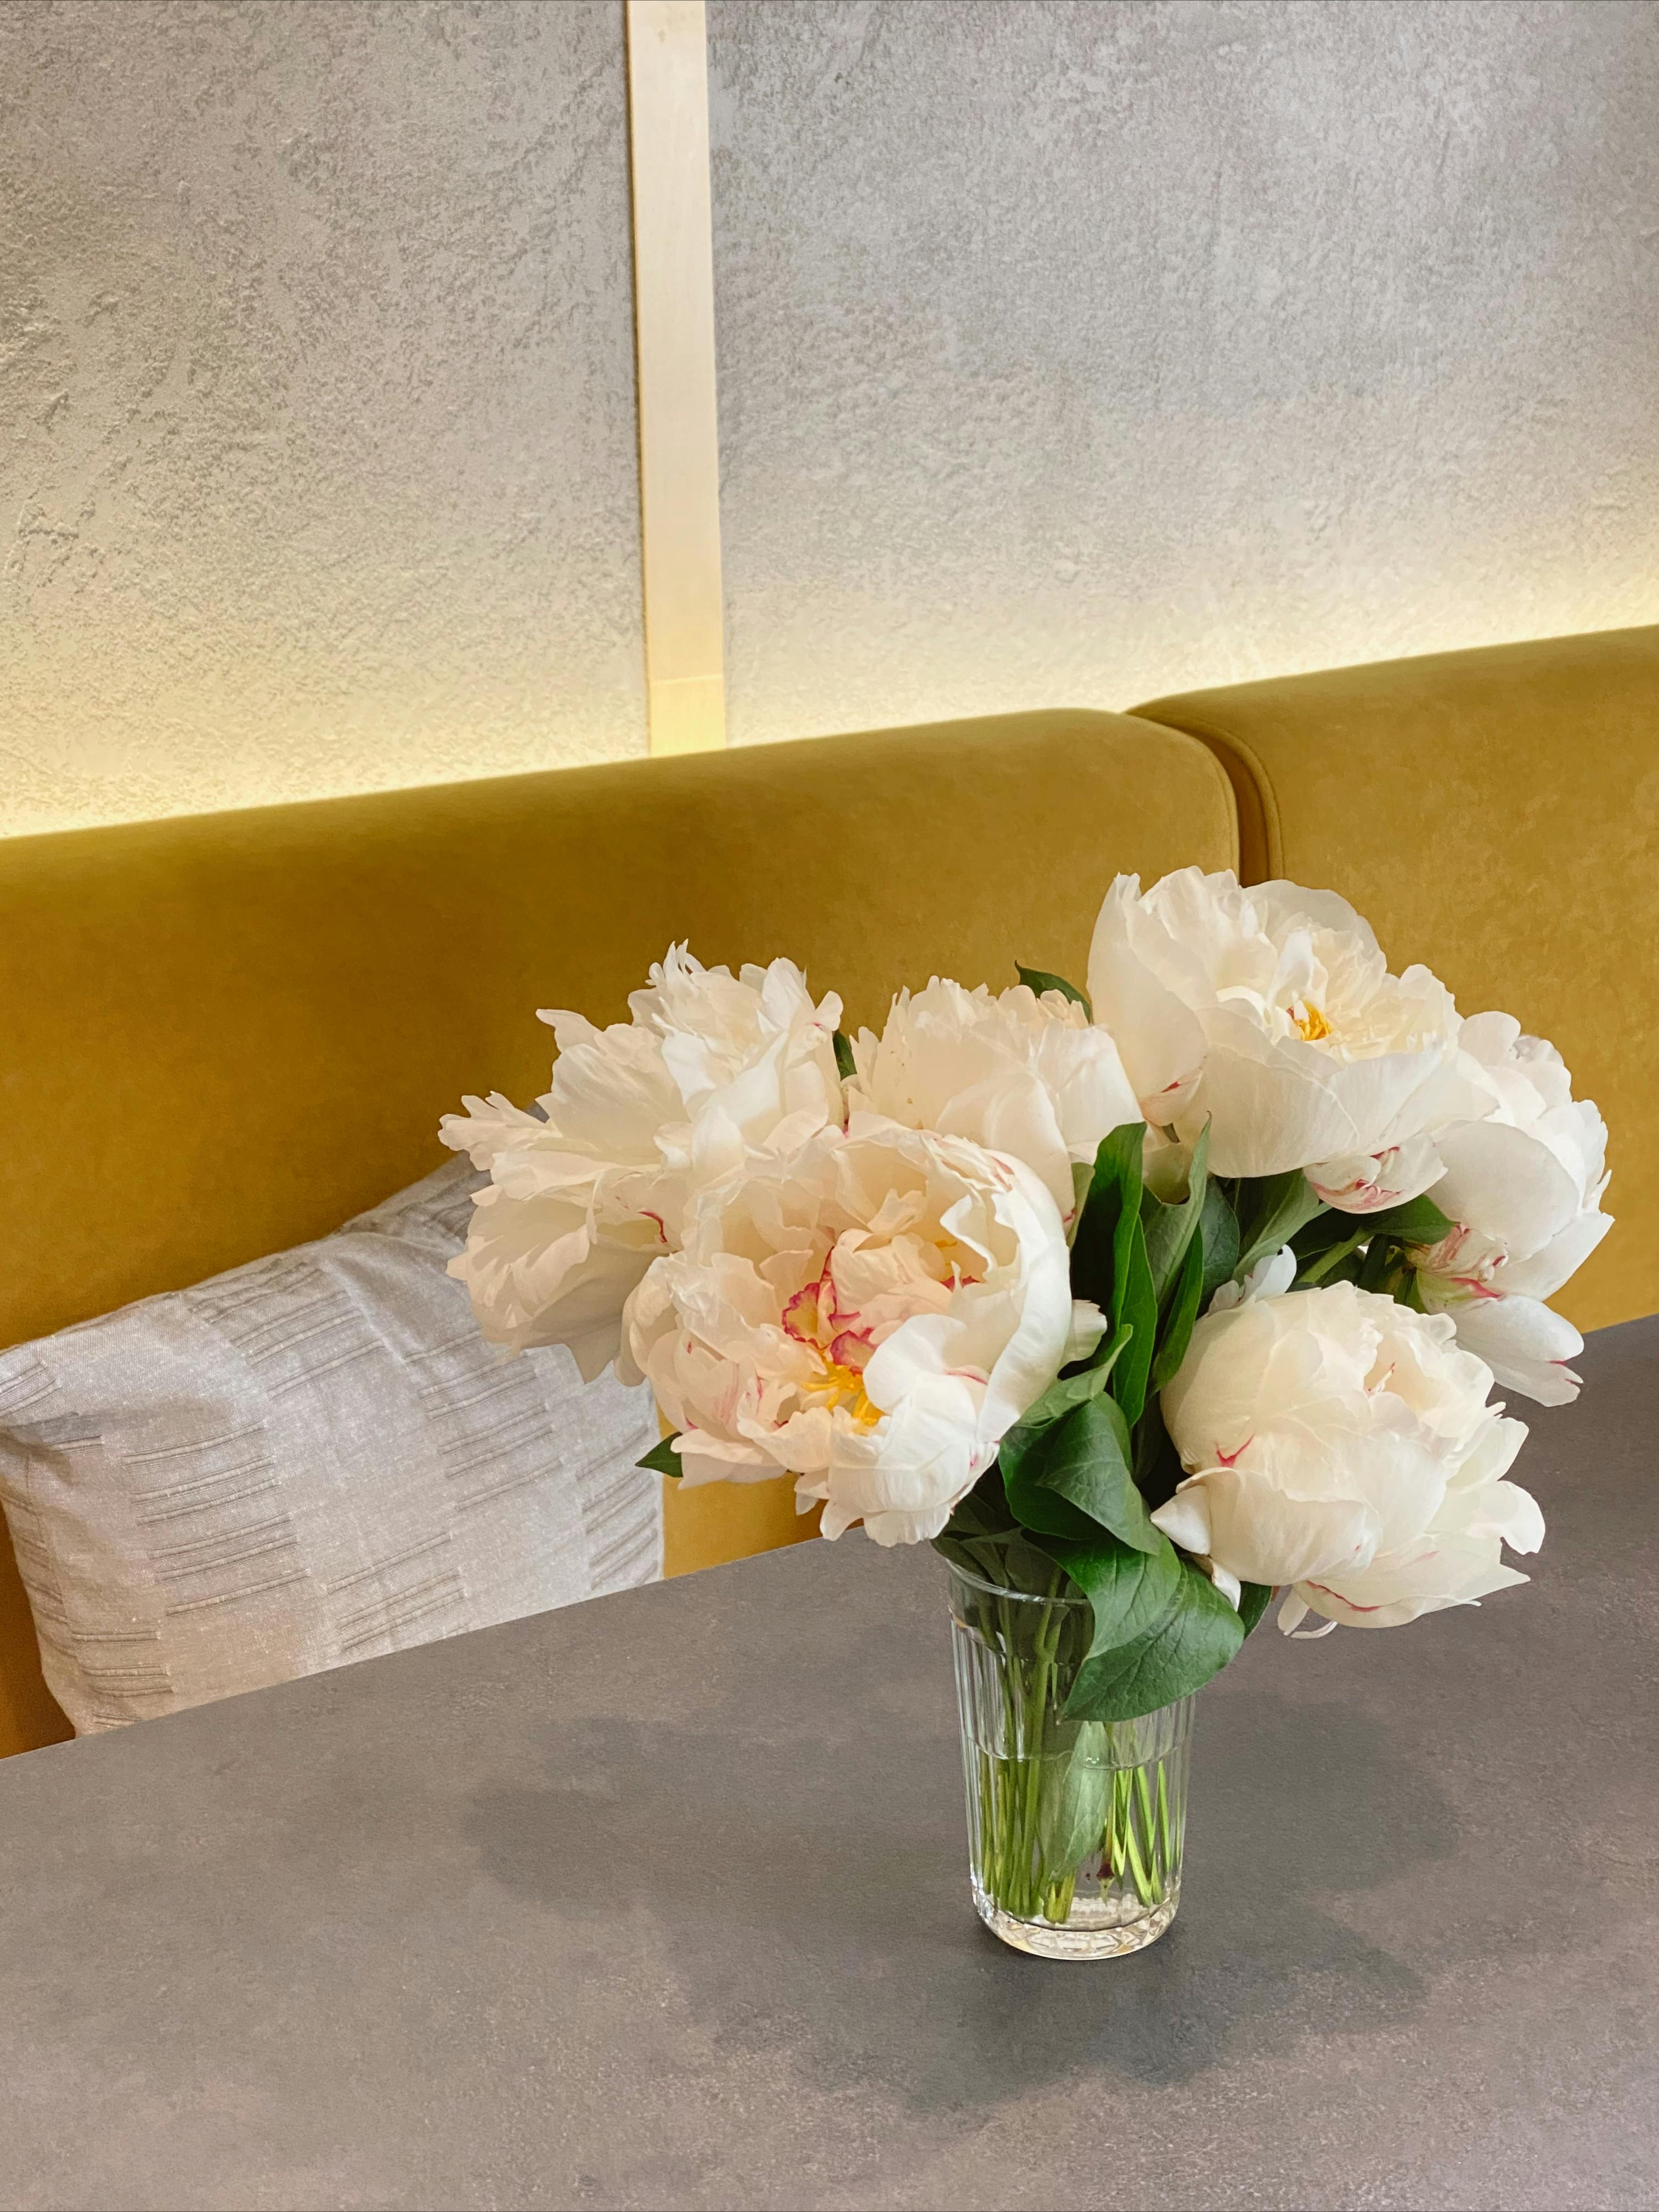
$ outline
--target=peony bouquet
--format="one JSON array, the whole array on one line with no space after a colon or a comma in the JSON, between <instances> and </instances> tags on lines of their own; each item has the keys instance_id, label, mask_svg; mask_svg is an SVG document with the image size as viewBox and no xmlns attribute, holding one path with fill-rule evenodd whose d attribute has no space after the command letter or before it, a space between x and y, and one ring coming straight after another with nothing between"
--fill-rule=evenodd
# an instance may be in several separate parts
<instances>
[{"instance_id":1,"label":"peony bouquet","mask_svg":"<svg viewBox=\"0 0 1659 2212\"><path fill-rule=\"evenodd\" d=\"M1492 1399L1495 1384L1547 1404L1574 1396L1578 1333L1546 1304L1605 1234L1605 1127L1551 1048L1498 1012L1460 1018L1449 991L1422 966L1393 975L1367 924L1334 894L1184 870L1151 888L1120 877L1097 919L1085 991L1036 969L1000 994L938 979L896 998L880 1033L845 1034L836 996L815 1001L793 964L708 969L674 947L614 1027L550 1012L560 1054L538 1111L471 1097L441 1133L487 1173L459 1273L487 1335L507 1347L566 1343L584 1370L650 1382L666 1435L647 1463L689 1484L789 1478L830 1539L859 1524L881 1545L933 1540L951 1565L979 1909L1008 1940L1071 1956L1132 1948L1166 1925L1178 1887L1185 1701L1235 1654L1278 1589L1286 1633L1395 1626L1525 1580L1502 1556L1539 1547L1542 1516L1508 1474L1527 1430Z\"/></svg>"}]
</instances>

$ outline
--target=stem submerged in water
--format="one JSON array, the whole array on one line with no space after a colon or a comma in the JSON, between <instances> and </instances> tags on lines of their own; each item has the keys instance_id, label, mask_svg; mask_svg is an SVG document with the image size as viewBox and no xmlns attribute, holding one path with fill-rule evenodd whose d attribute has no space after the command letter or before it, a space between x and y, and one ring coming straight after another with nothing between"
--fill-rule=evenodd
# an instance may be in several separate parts
<instances>
[{"instance_id":1,"label":"stem submerged in water","mask_svg":"<svg viewBox=\"0 0 1659 2212\"><path fill-rule=\"evenodd\" d=\"M1114 1889L1132 1917L1132 1899L1146 1912L1164 1904L1178 1881L1184 1814L1184 1743L1160 1734L1157 1720L1111 1724L1069 1722L1062 1711L1073 1668L1060 1661L1067 1606L1058 1596L1058 1576L1038 1602L1001 1598L981 1607L975 1627L983 1652L994 1663L999 1693L988 1721L994 1748L979 1735L969 1770L975 1795L975 1869L981 1888L998 1909L1016 1918L1064 1925L1079 1903L1079 1885L1090 1910L1110 1909Z\"/></svg>"}]
</instances>

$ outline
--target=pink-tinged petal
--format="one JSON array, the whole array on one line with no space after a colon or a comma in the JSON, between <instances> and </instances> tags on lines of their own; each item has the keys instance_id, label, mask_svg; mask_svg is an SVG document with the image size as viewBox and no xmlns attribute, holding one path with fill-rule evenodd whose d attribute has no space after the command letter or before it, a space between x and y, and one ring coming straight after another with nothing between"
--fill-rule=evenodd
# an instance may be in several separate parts
<instances>
[{"instance_id":1,"label":"pink-tinged petal","mask_svg":"<svg viewBox=\"0 0 1659 2212\"><path fill-rule=\"evenodd\" d=\"M1308 1178L1318 1194L1335 1210L1358 1215L1384 1211L1437 1188L1445 1170L1433 1139L1421 1134L1400 1146L1327 1163L1308 1169Z\"/></svg>"},{"instance_id":2,"label":"pink-tinged petal","mask_svg":"<svg viewBox=\"0 0 1659 2212\"><path fill-rule=\"evenodd\" d=\"M1448 1170L1436 1200L1450 1218L1474 1228L1519 1257L1540 1249L1577 1217L1581 1200L1574 1176L1550 1149L1530 1133L1488 1119L1444 1132L1440 1146Z\"/></svg>"},{"instance_id":3,"label":"pink-tinged petal","mask_svg":"<svg viewBox=\"0 0 1659 2212\"><path fill-rule=\"evenodd\" d=\"M1210 1470L1192 1480L1204 1487L1210 1528L1209 1555L1243 1581L1274 1586L1302 1582L1328 1568L1368 1561L1374 1545L1375 1519L1364 1503L1348 1498L1297 1498L1288 1495L1265 1473L1237 1468Z\"/></svg>"},{"instance_id":4,"label":"pink-tinged petal","mask_svg":"<svg viewBox=\"0 0 1659 2212\"><path fill-rule=\"evenodd\" d=\"M822 1326L821 1299L823 1285L814 1281L797 1291L785 1304L782 1310L782 1326L787 1334L799 1342L816 1346L819 1342Z\"/></svg>"},{"instance_id":5,"label":"pink-tinged petal","mask_svg":"<svg viewBox=\"0 0 1659 2212\"><path fill-rule=\"evenodd\" d=\"M1538 1300L1522 1297L1492 1296L1450 1306L1460 1343L1486 1363L1498 1384L1548 1406L1570 1402L1578 1395L1579 1377L1566 1363L1583 1352L1583 1337L1571 1323Z\"/></svg>"},{"instance_id":6,"label":"pink-tinged petal","mask_svg":"<svg viewBox=\"0 0 1659 2212\"><path fill-rule=\"evenodd\" d=\"M1449 1312L1422 1314L1343 1284L1266 1298L1206 1316L1194 1331L1187 1362L1164 1395L1164 1417L1184 1465L1195 1469L1156 1518L1173 1538L1247 1582L1295 1586L1298 1604L1353 1626L1394 1626L1447 1605L1468 1603L1522 1579L1499 1558L1501 1545L1535 1549L1544 1531L1534 1502L1504 1480L1526 1432L1490 1401L1493 1370L1459 1338L1467 1314L1483 1319L1510 1301L1470 1301ZM1190 1504L1201 1492L1201 1518Z\"/></svg>"}]
</instances>

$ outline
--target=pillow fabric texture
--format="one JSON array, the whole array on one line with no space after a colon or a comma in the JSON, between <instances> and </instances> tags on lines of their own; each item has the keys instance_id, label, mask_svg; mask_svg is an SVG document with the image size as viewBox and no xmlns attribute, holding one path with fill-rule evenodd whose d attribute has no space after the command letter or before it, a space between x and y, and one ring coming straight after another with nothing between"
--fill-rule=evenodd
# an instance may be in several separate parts
<instances>
[{"instance_id":1,"label":"pillow fabric texture","mask_svg":"<svg viewBox=\"0 0 1659 2212\"><path fill-rule=\"evenodd\" d=\"M0 1491L37 1627L46 1681L79 1735L91 1733L659 1578L662 1562L661 1480L635 1465L659 1434L649 1388L624 1389L611 1375L586 1385L562 1346L506 1358L478 1334L464 1287L444 1272L464 1241L479 1175L460 1159L319 1240L0 1353Z\"/></svg>"}]
</instances>

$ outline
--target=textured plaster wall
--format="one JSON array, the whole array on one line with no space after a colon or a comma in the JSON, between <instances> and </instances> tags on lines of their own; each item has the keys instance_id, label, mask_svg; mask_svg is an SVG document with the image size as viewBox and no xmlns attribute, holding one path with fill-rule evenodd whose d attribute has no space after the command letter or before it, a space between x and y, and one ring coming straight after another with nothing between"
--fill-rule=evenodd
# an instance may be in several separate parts
<instances>
[{"instance_id":1,"label":"textured plaster wall","mask_svg":"<svg viewBox=\"0 0 1659 2212\"><path fill-rule=\"evenodd\" d=\"M740 740L1060 702L1123 706L1168 688L1659 617L1659 8L1643 1L1179 0L713 0L711 59L732 735Z\"/></svg>"},{"instance_id":2,"label":"textured plaster wall","mask_svg":"<svg viewBox=\"0 0 1659 2212\"><path fill-rule=\"evenodd\" d=\"M1059 702L1122 705L1169 687L1659 617L1659 6L1614 0L712 0L710 46L732 736L738 740ZM33 829L625 755L644 747L621 0L8 0L0 5L0 831Z\"/></svg>"},{"instance_id":3,"label":"textured plaster wall","mask_svg":"<svg viewBox=\"0 0 1659 2212\"><path fill-rule=\"evenodd\" d=\"M620 9L609 0L400 1L10 0L0 10L0 829L19 830L515 769L644 749L625 101Z\"/></svg>"}]
</instances>

